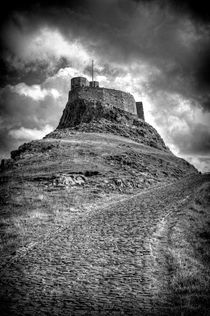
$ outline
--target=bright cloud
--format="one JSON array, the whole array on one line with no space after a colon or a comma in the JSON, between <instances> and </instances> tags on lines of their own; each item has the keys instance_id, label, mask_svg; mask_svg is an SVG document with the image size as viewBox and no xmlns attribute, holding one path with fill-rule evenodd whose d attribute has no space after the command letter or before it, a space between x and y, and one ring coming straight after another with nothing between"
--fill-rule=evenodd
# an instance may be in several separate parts
<instances>
[{"instance_id":1,"label":"bright cloud","mask_svg":"<svg viewBox=\"0 0 210 316\"><path fill-rule=\"evenodd\" d=\"M28 49L25 52L26 58L39 59L46 59L52 56L58 58L62 56L66 57L67 59L76 61L80 63L84 63L84 64L89 62L90 58L84 47L80 44L78 40L67 41L58 30L54 30L47 27L44 27L37 32L31 39L28 39L27 44Z\"/></svg>"},{"instance_id":2,"label":"bright cloud","mask_svg":"<svg viewBox=\"0 0 210 316\"><path fill-rule=\"evenodd\" d=\"M22 68L23 67L31 62L47 62L51 67L57 61L64 56L68 60L70 64L74 64L77 68L81 65L87 65L91 60L89 55L87 51L83 45L76 39L69 40L67 41L58 29L50 28L46 26L43 26L35 30L32 34L28 32L26 28L18 28L11 24L7 31L7 38L9 38L8 45L16 57L9 61L15 64L13 66Z\"/></svg>"},{"instance_id":3,"label":"bright cloud","mask_svg":"<svg viewBox=\"0 0 210 316\"><path fill-rule=\"evenodd\" d=\"M18 85L12 86L10 84L9 88L10 88L12 92L16 92L17 94L26 96L31 98L36 101L42 100L46 98L46 96L51 96L56 99L60 96L60 94L57 90L53 88L49 89L48 90L43 88L39 85L35 85L29 86L27 84L23 83L16 84Z\"/></svg>"},{"instance_id":4,"label":"bright cloud","mask_svg":"<svg viewBox=\"0 0 210 316\"><path fill-rule=\"evenodd\" d=\"M18 129L14 129L10 130L8 134L13 138L19 140L28 141L32 140L39 139L43 138L46 134L50 133L53 129L53 127L49 125L46 125L42 130L36 129L32 129L21 127Z\"/></svg>"}]
</instances>

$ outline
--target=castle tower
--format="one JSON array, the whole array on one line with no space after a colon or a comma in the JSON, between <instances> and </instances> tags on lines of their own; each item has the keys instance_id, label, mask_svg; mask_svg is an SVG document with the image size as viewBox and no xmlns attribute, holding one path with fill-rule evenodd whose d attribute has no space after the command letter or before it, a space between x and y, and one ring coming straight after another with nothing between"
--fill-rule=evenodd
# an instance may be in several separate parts
<instances>
[{"instance_id":1,"label":"castle tower","mask_svg":"<svg viewBox=\"0 0 210 316\"><path fill-rule=\"evenodd\" d=\"M136 102L136 107L138 119L139 118L143 120L145 120L144 116L143 103L141 102Z\"/></svg>"},{"instance_id":2,"label":"castle tower","mask_svg":"<svg viewBox=\"0 0 210 316\"><path fill-rule=\"evenodd\" d=\"M86 87L89 86L88 80L84 77L75 77L71 79L71 89L72 91L78 88Z\"/></svg>"},{"instance_id":3,"label":"castle tower","mask_svg":"<svg viewBox=\"0 0 210 316\"><path fill-rule=\"evenodd\" d=\"M98 88L99 86L99 82L97 81L90 81L90 83L89 83L91 88Z\"/></svg>"}]
</instances>

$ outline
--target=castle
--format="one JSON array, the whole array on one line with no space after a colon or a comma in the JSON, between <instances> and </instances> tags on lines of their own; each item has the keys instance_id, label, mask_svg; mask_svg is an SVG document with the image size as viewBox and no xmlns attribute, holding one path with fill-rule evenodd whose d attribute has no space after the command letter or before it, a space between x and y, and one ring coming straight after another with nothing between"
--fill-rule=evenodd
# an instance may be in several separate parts
<instances>
[{"instance_id":1,"label":"castle","mask_svg":"<svg viewBox=\"0 0 210 316\"><path fill-rule=\"evenodd\" d=\"M140 119L144 120L144 115L143 106L142 102L135 102L134 97L129 93L124 92L119 90L103 88L104 87L99 87L99 81L92 81L88 82L88 80L84 77L75 77L71 79L71 89L69 92L69 97L68 102L70 103L78 99L84 99L90 101L98 101L102 103L102 105L108 106L110 105L131 113L135 115Z\"/></svg>"},{"instance_id":2,"label":"castle","mask_svg":"<svg viewBox=\"0 0 210 316\"><path fill-rule=\"evenodd\" d=\"M144 120L144 115L143 106L142 102L135 102L134 97L129 93L118 90L99 87L99 82L93 80L89 82L85 77L75 77L71 79L71 90L69 91L68 100L67 104L64 110L57 129L75 126L85 121L100 117L100 107L107 109L112 109L117 108L126 112L130 114L139 119ZM85 103L86 105L82 104Z\"/></svg>"}]
</instances>

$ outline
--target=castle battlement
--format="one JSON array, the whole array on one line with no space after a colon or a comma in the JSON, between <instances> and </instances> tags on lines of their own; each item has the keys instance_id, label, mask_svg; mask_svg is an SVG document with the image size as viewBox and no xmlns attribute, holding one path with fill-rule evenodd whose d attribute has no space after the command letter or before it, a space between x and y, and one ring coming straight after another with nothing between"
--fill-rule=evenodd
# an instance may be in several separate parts
<instances>
[{"instance_id":1,"label":"castle battlement","mask_svg":"<svg viewBox=\"0 0 210 316\"><path fill-rule=\"evenodd\" d=\"M140 119L144 120L144 115L143 106L142 102L136 102L133 96L129 93L122 91L118 90L99 87L99 82L95 81L90 82L84 77L75 77L71 79L71 89L69 92L69 96L68 103L71 103L77 100L85 100L94 103L100 102L104 106L111 106L116 107L135 115Z\"/></svg>"}]
</instances>

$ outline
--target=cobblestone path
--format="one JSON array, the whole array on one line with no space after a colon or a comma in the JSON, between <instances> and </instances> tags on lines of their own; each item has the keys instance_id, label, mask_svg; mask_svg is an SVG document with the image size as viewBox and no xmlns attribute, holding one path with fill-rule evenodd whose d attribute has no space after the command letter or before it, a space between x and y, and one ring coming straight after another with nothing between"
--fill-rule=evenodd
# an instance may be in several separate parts
<instances>
[{"instance_id":1,"label":"cobblestone path","mask_svg":"<svg viewBox=\"0 0 210 316\"><path fill-rule=\"evenodd\" d=\"M104 208L78 216L62 230L42 242L36 244L23 256L19 256L2 271L0 283L1 315L154 315L168 315L172 301L166 290L170 277L170 271L168 271L166 258L162 253L162 243L168 243L166 232L171 218L173 223L179 220L179 212L189 203L194 193L194 189L202 183L202 177L195 176L162 188L158 188L144 192L131 198Z\"/></svg>"}]
</instances>

